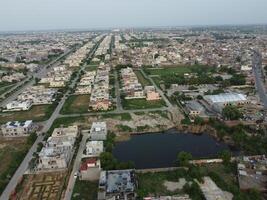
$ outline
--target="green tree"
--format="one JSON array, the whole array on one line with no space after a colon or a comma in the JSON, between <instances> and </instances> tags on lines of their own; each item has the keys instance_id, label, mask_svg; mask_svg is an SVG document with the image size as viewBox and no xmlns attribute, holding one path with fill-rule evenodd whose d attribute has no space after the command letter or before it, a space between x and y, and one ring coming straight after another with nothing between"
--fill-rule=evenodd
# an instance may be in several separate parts
<instances>
[{"instance_id":1,"label":"green tree","mask_svg":"<svg viewBox=\"0 0 267 200\"><path fill-rule=\"evenodd\" d=\"M101 165L104 170L112 170L116 169L117 161L113 156L112 153L108 152L104 152L102 153L101 153L100 157Z\"/></svg>"},{"instance_id":2,"label":"green tree","mask_svg":"<svg viewBox=\"0 0 267 200\"><path fill-rule=\"evenodd\" d=\"M192 160L193 157L192 157L191 153L186 152L182 151L180 153L179 151L178 158L179 164L182 166L189 166L189 161Z\"/></svg>"},{"instance_id":3,"label":"green tree","mask_svg":"<svg viewBox=\"0 0 267 200\"><path fill-rule=\"evenodd\" d=\"M203 125L204 123L204 119L198 116L194 119L194 123L197 125Z\"/></svg>"},{"instance_id":4,"label":"green tree","mask_svg":"<svg viewBox=\"0 0 267 200\"><path fill-rule=\"evenodd\" d=\"M243 115L242 114L239 109L235 106L231 105L228 105L224 107L222 111L222 114L225 119L233 120L237 120L241 118L242 118Z\"/></svg>"},{"instance_id":5,"label":"green tree","mask_svg":"<svg viewBox=\"0 0 267 200\"><path fill-rule=\"evenodd\" d=\"M223 160L223 164L226 166L229 166L231 159L231 152L227 150L223 150L219 155L222 160Z\"/></svg>"}]
</instances>

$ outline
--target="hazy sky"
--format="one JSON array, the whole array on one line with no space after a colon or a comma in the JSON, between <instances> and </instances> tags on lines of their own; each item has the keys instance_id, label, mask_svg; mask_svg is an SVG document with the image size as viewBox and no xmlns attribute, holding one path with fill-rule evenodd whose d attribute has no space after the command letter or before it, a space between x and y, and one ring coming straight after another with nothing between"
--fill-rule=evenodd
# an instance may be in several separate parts
<instances>
[{"instance_id":1,"label":"hazy sky","mask_svg":"<svg viewBox=\"0 0 267 200\"><path fill-rule=\"evenodd\" d=\"M118 27L164 26L202 25L237 24L267 23L267 0L0 0L0 31L17 30L31 30L50 29L95 28Z\"/></svg>"}]
</instances>

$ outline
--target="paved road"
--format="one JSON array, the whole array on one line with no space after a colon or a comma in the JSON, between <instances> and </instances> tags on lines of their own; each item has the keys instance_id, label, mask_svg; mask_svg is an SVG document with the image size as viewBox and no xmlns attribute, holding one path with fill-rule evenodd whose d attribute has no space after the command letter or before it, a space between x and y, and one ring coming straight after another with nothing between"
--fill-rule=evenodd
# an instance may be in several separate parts
<instances>
[{"instance_id":1,"label":"paved road","mask_svg":"<svg viewBox=\"0 0 267 200\"><path fill-rule=\"evenodd\" d=\"M27 169L29 163L33 157L32 154L37 151L37 146L39 142L43 141L44 137L45 136L39 135L37 139L30 149L22 162L12 177L5 189L1 195L0 200L5 200L9 199L9 197L15 189L20 180ZM58 104L52 115L50 117L45 123L44 121L44 125L40 131L40 133L45 133L49 130L56 118L58 118L59 114L59 113L67 98L70 92L70 90L68 90L64 95L60 102ZM81 68L74 79L70 86L74 86L77 81L80 73L83 68Z\"/></svg>"},{"instance_id":2,"label":"paved road","mask_svg":"<svg viewBox=\"0 0 267 200\"><path fill-rule=\"evenodd\" d=\"M66 191L64 200L71 200L71 198L73 190L75 184L76 178L74 178L74 174L79 170L80 165L83 153L84 148L85 150L86 141L89 137L89 134L84 133L82 139L82 141L80 143L79 149L76 157L74 163L73 167L69 180L68 185Z\"/></svg>"},{"instance_id":3,"label":"paved road","mask_svg":"<svg viewBox=\"0 0 267 200\"><path fill-rule=\"evenodd\" d=\"M150 80L150 81L154 86L161 96L165 102L169 109L173 109L174 107L170 102L161 89L155 84L154 80L143 71L143 69L140 70L143 75L146 79Z\"/></svg>"},{"instance_id":4,"label":"paved road","mask_svg":"<svg viewBox=\"0 0 267 200\"><path fill-rule=\"evenodd\" d=\"M74 49L69 50L63 54L58 57L54 60L47 64L42 67L38 72L31 74L34 78L41 78L45 76L46 76L47 72L51 66L55 65L57 63L66 56L70 54L71 53L76 50L76 48L72 48ZM26 90L26 89L36 83L34 79L24 85L18 90L16 91L11 95L6 98L0 103L0 107L4 107L8 103L11 101L15 100L19 94Z\"/></svg>"},{"instance_id":5,"label":"paved road","mask_svg":"<svg viewBox=\"0 0 267 200\"><path fill-rule=\"evenodd\" d=\"M123 111L123 109L120 96L121 96L119 82L118 73L116 69L114 73L115 77L115 90L116 96L117 110L119 111Z\"/></svg>"},{"instance_id":6,"label":"paved road","mask_svg":"<svg viewBox=\"0 0 267 200\"><path fill-rule=\"evenodd\" d=\"M255 85L259 96L261 101L264 105L264 108L267 109L267 97L265 88L262 77L263 77L262 67L262 63L261 54L257 52L254 52L253 63L253 70L255 77Z\"/></svg>"}]
</instances>

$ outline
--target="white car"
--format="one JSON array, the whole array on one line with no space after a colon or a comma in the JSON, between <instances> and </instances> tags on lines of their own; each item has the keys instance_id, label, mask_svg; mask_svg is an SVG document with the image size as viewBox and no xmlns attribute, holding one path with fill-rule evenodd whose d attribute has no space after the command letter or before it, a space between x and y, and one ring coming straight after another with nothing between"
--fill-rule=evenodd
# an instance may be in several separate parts
<instances>
[{"instance_id":1,"label":"white car","mask_svg":"<svg viewBox=\"0 0 267 200\"><path fill-rule=\"evenodd\" d=\"M75 180L78 176L78 172L75 172L74 175Z\"/></svg>"}]
</instances>

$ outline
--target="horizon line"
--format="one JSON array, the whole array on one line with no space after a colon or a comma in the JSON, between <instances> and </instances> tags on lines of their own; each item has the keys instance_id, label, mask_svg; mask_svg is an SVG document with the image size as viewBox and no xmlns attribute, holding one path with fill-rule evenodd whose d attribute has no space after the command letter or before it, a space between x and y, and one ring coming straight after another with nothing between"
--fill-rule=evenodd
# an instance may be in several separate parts
<instances>
[{"instance_id":1,"label":"horizon line","mask_svg":"<svg viewBox=\"0 0 267 200\"><path fill-rule=\"evenodd\" d=\"M13 30L0 30L0 34L24 33L35 32L58 32L62 31L66 32L85 31L110 31L114 29L159 29L161 28L168 29L175 28L173 29L184 28L193 28L200 27L198 28L205 27L225 27L244 26L267 26L267 23L252 23L244 24L246 23L242 23L238 24L213 24L193 25L164 25L144 26L116 26L118 27L112 26L108 27L82 28L61 28L57 29L51 28L37 29Z\"/></svg>"}]
</instances>

